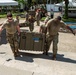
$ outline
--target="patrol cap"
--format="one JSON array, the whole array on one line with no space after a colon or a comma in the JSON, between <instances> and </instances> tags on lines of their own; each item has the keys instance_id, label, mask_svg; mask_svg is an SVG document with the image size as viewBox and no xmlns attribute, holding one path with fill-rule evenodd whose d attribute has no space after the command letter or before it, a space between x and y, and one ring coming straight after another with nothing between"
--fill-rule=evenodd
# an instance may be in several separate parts
<instances>
[{"instance_id":1,"label":"patrol cap","mask_svg":"<svg viewBox=\"0 0 76 75\"><path fill-rule=\"evenodd\" d=\"M8 12L10 13L7 13L7 17L12 17L12 13Z\"/></svg>"},{"instance_id":2,"label":"patrol cap","mask_svg":"<svg viewBox=\"0 0 76 75\"><path fill-rule=\"evenodd\" d=\"M56 17L58 18L56 19L61 20L61 17L59 16Z\"/></svg>"}]
</instances>

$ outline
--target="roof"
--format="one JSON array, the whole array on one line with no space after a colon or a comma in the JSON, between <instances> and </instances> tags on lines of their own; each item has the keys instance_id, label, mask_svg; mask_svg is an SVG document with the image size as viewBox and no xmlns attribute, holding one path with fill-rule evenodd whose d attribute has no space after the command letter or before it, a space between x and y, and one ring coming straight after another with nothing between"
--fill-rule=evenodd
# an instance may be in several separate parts
<instances>
[{"instance_id":1,"label":"roof","mask_svg":"<svg viewBox=\"0 0 76 75\"><path fill-rule=\"evenodd\" d=\"M0 0L0 6L8 6L13 5L11 6L18 5L18 2L13 0Z\"/></svg>"}]
</instances>

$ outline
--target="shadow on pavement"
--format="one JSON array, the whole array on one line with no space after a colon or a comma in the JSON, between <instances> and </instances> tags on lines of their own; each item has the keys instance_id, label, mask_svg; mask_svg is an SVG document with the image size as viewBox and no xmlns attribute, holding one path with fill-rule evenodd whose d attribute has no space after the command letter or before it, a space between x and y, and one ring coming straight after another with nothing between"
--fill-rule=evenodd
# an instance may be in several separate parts
<instances>
[{"instance_id":1,"label":"shadow on pavement","mask_svg":"<svg viewBox=\"0 0 76 75\"><path fill-rule=\"evenodd\" d=\"M0 42L0 46L2 44L7 44L6 35L6 30L4 29L1 34Z\"/></svg>"},{"instance_id":2,"label":"shadow on pavement","mask_svg":"<svg viewBox=\"0 0 76 75\"><path fill-rule=\"evenodd\" d=\"M19 57L15 57L16 60L24 61L29 62L33 62L33 58L29 55L25 55L27 54L23 52L20 52L20 56Z\"/></svg>"},{"instance_id":3,"label":"shadow on pavement","mask_svg":"<svg viewBox=\"0 0 76 75\"><path fill-rule=\"evenodd\" d=\"M0 52L0 54L5 54L7 52Z\"/></svg>"},{"instance_id":4,"label":"shadow on pavement","mask_svg":"<svg viewBox=\"0 0 76 75\"><path fill-rule=\"evenodd\" d=\"M33 58L41 58L46 59L50 59L50 57L46 55L40 54L36 54L23 52L20 52L20 55L22 56L14 58L17 60L29 62L34 62Z\"/></svg>"},{"instance_id":5,"label":"shadow on pavement","mask_svg":"<svg viewBox=\"0 0 76 75\"><path fill-rule=\"evenodd\" d=\"M70 63L76 64L76 60L70 59L71 58L66 58L60 55L57 56L57 61L60 61Z\"/></svg>"},{"instance_id":6,"label":"shadow on pavement","mask_svg":"<svg viewBox=\"0 0 76 75\"><path fill-rule=\"evenodd\" d=\"M64 54L57 54L57 58L56 61L64 62L76 64L76 60L72 60L74 59L64 57ZM51 55L51 53L48 54Z\"/></svg>"},{"instance_id":7,"label":"shadow on pavement","mask_svg":"<svg viewBox=\"0 0 76 75\"><path fill-rule=\"evenodd\" d=\"M38 54L28 53L24 52L20 52L21 56L22 57L17 57L16 60L24 61L29 62L34 62L33 58L40 58L50 60L52 60L52 53L47 54L49 55ZM66 58L65 59L64 54L57 54L57 60L56 61L64 62L76 64L76 60L70 59L71 58Z\"/></svg>"}]
</instances>

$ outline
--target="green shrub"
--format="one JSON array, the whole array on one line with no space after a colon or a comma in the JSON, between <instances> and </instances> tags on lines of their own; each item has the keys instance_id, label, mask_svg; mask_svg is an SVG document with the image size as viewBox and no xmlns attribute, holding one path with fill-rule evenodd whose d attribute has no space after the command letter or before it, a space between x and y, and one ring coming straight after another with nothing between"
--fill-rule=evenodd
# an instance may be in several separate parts
<instances>
[{"instance_id":1,"label":"green shrub","mask_svg":"<svg viewBox=\"0 0 76 75\"><path fill-rule=\"evenodd\" d=\"M44 21L46 17L42 17L41 20L42 21Z\"/></svg>"}]
</instances>

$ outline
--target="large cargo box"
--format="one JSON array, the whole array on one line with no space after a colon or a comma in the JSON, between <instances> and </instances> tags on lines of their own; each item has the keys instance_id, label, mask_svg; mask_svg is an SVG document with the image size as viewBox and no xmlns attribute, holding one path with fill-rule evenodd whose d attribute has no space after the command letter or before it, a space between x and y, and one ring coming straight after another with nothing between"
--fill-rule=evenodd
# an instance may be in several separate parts
<instances>
[{"instance_id":1,"label":"large cargo box","mask_svg":"<svg viewBox=\"0 0 76 75\"><path fill-rule=\"evenodd\" d=\"M45 35L41 33L33 32L26 31L28 32L24 31L22 31L20 36L20 40L19 49L22 50L29 50L33 51L31 50L36 51L44 51L45 41Z\"/></svg>"}]
</instances>

